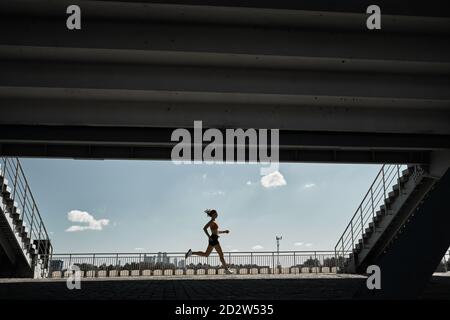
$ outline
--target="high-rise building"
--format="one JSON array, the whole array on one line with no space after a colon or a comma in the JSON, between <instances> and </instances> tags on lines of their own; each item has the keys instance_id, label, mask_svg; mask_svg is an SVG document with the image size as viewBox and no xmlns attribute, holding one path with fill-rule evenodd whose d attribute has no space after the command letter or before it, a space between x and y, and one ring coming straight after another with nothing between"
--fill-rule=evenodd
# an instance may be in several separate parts
<instances>
[{"instance_id":1,"label":"high-rise building","mask_svg":"<svg viewBox=\"0 0 450 320\"><path fill-rule=\"evenodd\" d=\"M168 264L170 263L170 259L167 255L167 252L164 252L163 254L162 261L164 264Z\"/></svg>"},{"instance_id":2,"label":"high-rise building","mask_svg":"<svg viewBox=\"0 0 450 320\"><path fill-rule=\"evenodd\" d=\"M53 271L62 271L63 267L63 261L61 260L51 260L50 263L50 269Z\"/></svg>"},{"instance_id":3,"label":"high-rise building","mask_svg":"<svg viewBox=\"0 0 450 320\"><path fill-rule=\"evenodd\" d=\"M150 264L155 264L156 257L154 256L150 256L144 255L144 262Z\"/></svg>"}]
</instances>

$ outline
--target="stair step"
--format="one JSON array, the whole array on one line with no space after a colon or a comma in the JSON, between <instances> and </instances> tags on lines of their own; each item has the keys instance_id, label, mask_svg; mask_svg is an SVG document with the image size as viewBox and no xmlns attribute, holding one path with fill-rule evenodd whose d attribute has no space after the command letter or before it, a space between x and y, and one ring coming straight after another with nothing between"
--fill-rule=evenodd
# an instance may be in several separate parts
<instances>
[{"instance_id":1,"label":"stair step","mask_svg":"<svg viewBox=\"0 0 450 320\"><path fill-rule=\"evenodd\" d=\"M10 213L10 218L14 220L15 221L19 219L20 218L20 214L16 213Z\"/></svg>"},{"instance_id":2,"label":"stair step","mask_svg":"<svg viewBox=\"0 0 450 320\"><path fill-rule=\"evenodd\" d=\"M10 211L10 217L16 219L20 218L21 216L21 210L19 208L15 207L12 208L14 209Z\"/></svg>"},{"instance_id":3,"label":"stair step","mask_svg":"<svg viewBox=\"0 0 450 320\"><path fill-rule=\"evenodd\" d=\"M408 166L408 168L403 170L402 172L402 176L406 176L411 174L413 172L414 168L414 167L409 168Z\"/></svg>"},{"instance_id":4,"label":"stair step","mask_svg":"<svg viewBox=\"0 0 450 320\"><path fill-rule=\"evenodd\" d=\"M399 192L393 191L392 191L388 193L388 197L391 198L397 197L398 193Z\"/></svg>"},{"instance_id":5,"label":"stair step","mask_svg":"<svg viewBox=\"0 0 450 320\"><path fill-rule=\"evenodd\" d=\"M402 176L397 180L398 182L398 183L402 184L406 183L409 179L409 176Z\"/></svg>"},{"instance_id":6,"label":"stair step","mask_svg":"<svg viewBox=\"0 0 450 320\"><path fill-rule=\"evenodd\" d=\"M15 229L19 235L20 235L25 232L26 232L25 227L21 225L17 225L15 228Z\"/></svg>"},{"instance_id":7,"label":"stair step","mask_svg":"<svg viewBox=\"0 0 450 320\"><path fill-rule=\"evenodd\" d=\"M10 187L9 187L5 184L3 184L3 187L1 191L2 193L5 197L9 197L10 196L12 191Z\"/></svg>"}]
</instances>

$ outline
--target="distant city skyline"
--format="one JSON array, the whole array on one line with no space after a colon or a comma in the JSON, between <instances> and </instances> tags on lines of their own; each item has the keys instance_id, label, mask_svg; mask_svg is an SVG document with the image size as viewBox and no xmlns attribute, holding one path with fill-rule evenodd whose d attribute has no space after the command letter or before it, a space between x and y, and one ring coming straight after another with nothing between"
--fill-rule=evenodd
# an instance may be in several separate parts
<instances>
[{"instance_id":1,"label":"distant city skyline","mask_svg":"<svg viewBox=\"0 0 450 320\"><path fill-rule=\"evenodd\" d=\"M275 235L283 235L279 250L331 250L346 226L381 165L320 164L282 163L277 171L261 177L258 164L176 165L167 161L124 161L21 159L23 166L56 252L183 252L188 249L206 250L207 239L202 229L208 219L202 210L213 207L219 211L218 223L220 229L229 229L231 234L221 235L220 239L223 250L232 252L249 251L276 251Z\"/></svg>"}]
</instances>

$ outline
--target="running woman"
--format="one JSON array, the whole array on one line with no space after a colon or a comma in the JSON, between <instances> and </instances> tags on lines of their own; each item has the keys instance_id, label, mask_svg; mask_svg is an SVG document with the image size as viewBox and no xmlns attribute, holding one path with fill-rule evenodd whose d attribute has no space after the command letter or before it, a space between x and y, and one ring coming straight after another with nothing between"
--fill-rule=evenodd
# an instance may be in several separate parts
<instances>
[{"instance_id":1,"label":"running woman","mask_svg":"<svg viewBox=\"0 0 450 320\"><path fill-rule=\"evenodd\" d=\"M199 251L193 252L190 248L184 257L187 258L192 255L195 255L205 257L209 256L213 249L215 249L219 255L222 264L227 274L232 274L233 272L229 270L228 266L225 261L222 249L219 242L219 234L229 233L229 230L219 231L219 227L216 221L218 214L216 210L212 209L208 209L204 212L212 219L202 228L208 237L209 241L208 246L205 252ZM208 231L208 227L211 230L211 236Z\"/></svg>"}]
</instances>

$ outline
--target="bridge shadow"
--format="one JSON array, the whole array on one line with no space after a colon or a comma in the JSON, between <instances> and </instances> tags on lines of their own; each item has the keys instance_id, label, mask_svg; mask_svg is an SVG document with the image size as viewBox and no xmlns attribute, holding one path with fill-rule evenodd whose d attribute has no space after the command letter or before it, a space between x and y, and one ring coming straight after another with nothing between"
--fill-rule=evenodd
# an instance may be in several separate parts
<instances>
[{"instance_id":1,"label":"bridge shadow","mask_svg":"<svg viewBox=\"0 0 450 320\"><path fill-rule=\"evenodd\" d=\"M195 279L181 280L131 279L101 280L95 279L82 281L80 290L68 290L64 280L33 280L2 280L0 287L0 299L14 300L19 299L46 300L146 300L248 300L252 299L271 300L341 300L352 299L355 292L365 283L365 278L334 277L336 278L278 279ZM450 299L450 277L444 277L434 276L421 298L428 299Z\"/></svg>"}]
</instances>

